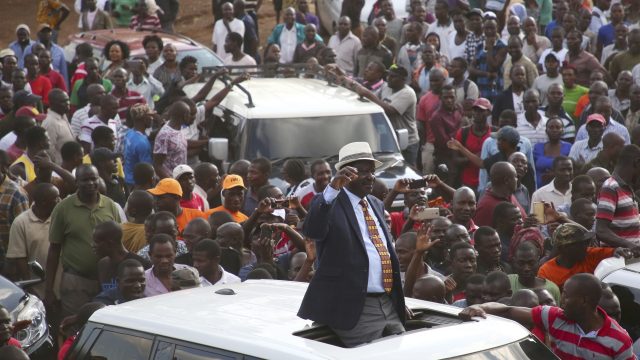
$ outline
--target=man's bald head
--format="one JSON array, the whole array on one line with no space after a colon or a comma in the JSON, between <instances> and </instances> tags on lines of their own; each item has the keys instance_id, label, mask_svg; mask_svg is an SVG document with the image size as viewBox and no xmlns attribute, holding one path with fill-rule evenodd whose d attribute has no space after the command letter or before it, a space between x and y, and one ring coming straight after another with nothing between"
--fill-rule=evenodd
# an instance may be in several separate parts
<instances>
[{"instance_id":1,"label":"man's bald head","mask_svg":"<svg viewBox=\"0 0 640 360\"><path fill-rule=\"evenodd\" d=\"M490 177L491 181L494 186L498 186L504 183L506 178L511 177L515 177L517 174L514 166L508 162L497 162L491 167L490 172Z\"/></svg>"},{"instance_id":2,"label":"man's bald head","mask_svg":"<svg viewBox=\"0 0 640 360\"><path fill-rule=\"evenodd\" d=\"M610 133L605 134L602 139L604 149L615 147L620 147L624 146L624 144L625 140L619 135L613 132L608 132Z\"/></svg>"},{"instance_id":3,"label":"man's bald head","mask_svg":"<svg viewBox=\"0 0 640 360\"><path fill-rule=\"evenodd\" d=\"M465 198L472 195L475 200L475 194L474 192L471 188L464 186L461 187L455 190L452 200L453 203L455 203L461 199L461 198Z\"/></svg>"},{"instance_id":4,"label":"man's bald head","mask_svg":"<svg viewBox=\"0 0 640 360\"><path fill-rule=\"evenodd\" d=\"M571 295L584 298L588 303L591 306L595 309L600 301L602 294L602 289L600 281L594 275L586 273L581 273L574 275L566 281L564 288L566 290L570 288L572 290Z\"/></svg>"},{"instance_id":5,"label":"man's bald head","mask_svg":"<svg viewBox=\"0 0 640 360\"><path fill-rule=\"evenodd\" d=\"M151 214L153 209L154 201L153 195L146 191L142 190L134 190L130 195L127 201L127 211L132 218L136 218L141 220L147 217Z\"/></svg>"},{"instance_id":6,"label":"man's bald head","mask_svg":"<svg viewBox=\"0 0 640 360\"><path fill-rule=\"evenodd\" d=\"M222 247L230 247L240 251L242 250L242 246L244 239L244 231L241 225L235 222L231 222L218 226L216 233L216 241L217 239Z\"/></svg>"},{"instance_id":7,"label":"man's bald head","mask_svg":"<svg viewBox=\"0 0 640 360\"><path fill-rule=\"evenodd\" d=\"M420 278L416 280L413 290L413 297L421 300L430 301L438 303L445 304L445 296L446 292L445 285L442 279L432 275L428 275Z\"/></svg>"},{"instance_id":8,"label":"man's bald head","mask_svg":"<svg viewBox=\"0 0 640 360\"><path fill-rule=\"evenodd\" d=\"M211 227L208 221L203 218L198 217L190 221L186 226L184 232L191 232L200 235L204 237L210 237Z\"/></svg>"},{"instance_id":9,"label":"man's bald head","mask_svg":"<svg viewBox=\"0 0 640 360\"><path fill-rule=\"evenodd\" d=\"M520 289L513 293L510 303L511 306L516 306L523 307L532 308L539 305L539 301L538 297L535 292L530 289Z\"/></svg>"}]
</instances>

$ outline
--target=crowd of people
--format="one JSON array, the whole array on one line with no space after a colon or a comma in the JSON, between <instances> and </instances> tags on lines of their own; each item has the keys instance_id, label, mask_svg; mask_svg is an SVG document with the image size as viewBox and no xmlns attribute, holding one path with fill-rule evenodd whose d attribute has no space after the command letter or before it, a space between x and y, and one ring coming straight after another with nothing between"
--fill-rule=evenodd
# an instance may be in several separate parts
<instances>
[{"instance_id":1,"label":"crowd of people","mask_svg":"<svg viewBox=\"0 0 640 360\"><path fill-rule=\"evenodd\" d=\"M299 315L330 326L348 347L383 336L381 331L402 332L404 296L459 306L464 318L493 313L520 321L562 358L634 358L640 327L621 312L634 310L591 274L603 258L640 256L640 52L640 1L516 0L415 0L407 4L408 19L397 18L391 0L377 0L366 23L360 22L363 1L345 1L334 33L326 41L319 34L319 22L306 0L273 2L280 22L272 29L257 29L260 1L213 1L212 50L229 66L308 64L306 77L329 79L381 107L394 127L409 132L404 159L424 174L422 187L402 178L391 189L374 177L378 165L366 143L344 144L338 164L292 158L283 163L282 175L289 187L283 190L271 184L272 162L264 158L238 160L226 168L208 158L205 145L220 125L212 111L236 85L250 79L247 73L234 77L220 92L206 99L217 79L230 76L227 68L213 72L196 95L188 97L181 88L203 79L195 57L176 59L177 49L155 34L143 37L145 56L131 59L129 46L118 39L107 43L102 59L96 59L90 43L78 44L73 64L67 64L56 34L71 11L59 0L39 1L37 34L24 24L16 26L15 39L0 52L0 269L11 280L31 279L30 260L46 265L45 283L30 289L45 302L51 324L62 324L60 359L64 358L80 325L98 308L187 288L236 283L252 278L311 282ZM173 30L179 7L178 0L77 0L80 30L122 27ZM384 309L384 322L374 313L362 311L364 306ZM19 346L6 330L0 345ZM271 31L266 43L260 44L258 32ZM11 329L6 310L0 309L0 319ZM392 208L399 195L405 207ZM436 207L436 216L423 216Z\"/></svg>"}]
</instances>

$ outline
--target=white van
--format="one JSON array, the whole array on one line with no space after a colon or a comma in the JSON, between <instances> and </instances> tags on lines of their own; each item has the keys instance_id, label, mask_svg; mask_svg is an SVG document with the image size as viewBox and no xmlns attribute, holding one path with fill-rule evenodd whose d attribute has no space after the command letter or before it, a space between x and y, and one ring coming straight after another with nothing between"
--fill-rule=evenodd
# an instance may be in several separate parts
<instances>
[{"instance_id":1,"label":"white van","mask_svg":"<svg viewBox=\"0 0 640 360\"><path fill-rule=\"evenodd\" d=\"M134 360L267 359L281 360L326 359L410 360L415 359L533 359L537 360L556 359L552 352L524 328L515 322L492 316L477 321L463 322L458 318L459 308L407 298L407 305L417 316L406 323L407 333L391 336L353 348L344 348L330 328L299 318L296 314L307 287L306 283L271 280L250 280L242 283L190 289L107 307L95 312L70 351L68 359Z\"/></svg>"}]
</instances>

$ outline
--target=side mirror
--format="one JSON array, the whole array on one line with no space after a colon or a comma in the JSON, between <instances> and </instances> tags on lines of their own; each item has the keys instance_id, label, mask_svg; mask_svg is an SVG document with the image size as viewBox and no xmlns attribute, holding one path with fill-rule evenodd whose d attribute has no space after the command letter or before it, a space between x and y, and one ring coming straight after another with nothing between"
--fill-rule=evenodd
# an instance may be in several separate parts
<instances>
[{"instance_id":1,"label":"side mirror","mask_svg":"<svg viewBox=\"0 0 640 360\"><path fill-rule=\"evenodd\" d=\"M210 158L215 160L222 161L226 161L228 157L228 139L224 138L210 138L208 144L208 154Z\"/></svg>"},{"instance_id":2,"label":"side mirror","mask_svg":"<svg viewBox=\"0 0 640 360\"><path fill-rule=\"evenodd\" d=\"M406 129L398 129L396 130L395 130L399 145L400 149L403 151L407 149L409 144L408 145L409 137L408 130Z\"/></svg>"},{"instance_id":3,"label":"side mirror","mask_svg":"<svg viewBox=\"0 0 640 360\"><path fill-rule=\"evenodd\" d=\"M42 266L38 262L34 260L34 261L29 262L29 266L33 274L37 277L41 279L45 279L45 272Z\"/></svg>"}]
</instances>

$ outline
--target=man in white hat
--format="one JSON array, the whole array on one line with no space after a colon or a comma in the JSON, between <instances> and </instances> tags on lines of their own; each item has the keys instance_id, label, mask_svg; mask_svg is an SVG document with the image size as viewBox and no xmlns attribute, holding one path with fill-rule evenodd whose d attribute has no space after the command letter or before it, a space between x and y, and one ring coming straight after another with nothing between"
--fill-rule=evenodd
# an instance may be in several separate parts
<instances>
[{"instance_id":1,"label":"man in white hat","mask_svg":"<svg viewBox=\"0 0 640 360\"><path fill-rule=\"evenodd\" d=\"M16 40L9 44L9 48L12 49L17 59L19 68L24 68L24 58L26 49L30 46L33 42L30 37L30 28L25 24L21 24L16 27Z\"/></svg>"},{"instance_id":2,"label":"man in white hat","mask_svg":"<svg viewBox=\"0 0 640 360\"><path fill-rule=\"evenodd\" d=\"M348 348L386 336L404 332L405 309L398 260L391 243L392 237L384 220L384 205L371 194L375 181L375 170L383 164L374 158L369 144L365 142L356 142L345 145L339 152L339 162L335 165L338 172L324 191L313 199L303 229L303 234L315 241L318 255L318 269L308 288L297 316L329 326Z\"/></svg>"}]
</instances>

